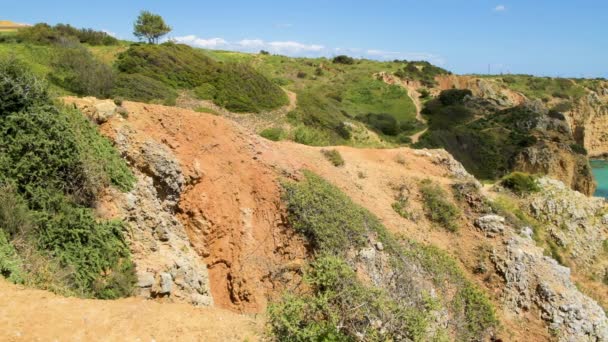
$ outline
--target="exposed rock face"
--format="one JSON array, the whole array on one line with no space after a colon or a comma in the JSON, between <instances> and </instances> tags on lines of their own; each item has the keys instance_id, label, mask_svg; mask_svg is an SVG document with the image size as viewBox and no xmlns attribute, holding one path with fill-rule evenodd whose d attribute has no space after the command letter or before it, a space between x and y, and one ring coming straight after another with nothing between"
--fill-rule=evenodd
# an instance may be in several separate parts
<instances>
[{"instance_id":1,"label":"exposed rock face","mask_svg":"<svg viewBox=\"0 0 608 342\"><path fill-rule=\"evenodd\" d=\"M519 105L525 102L526 100L525 96L506 88L502 87L495 83L488 80L479 78L472 76L446 75L437 77L439 91L455 88L460 89L470 89L475 97L483 98L500 107L510 107Z\"/></svg>"},{"instance_id":2,"label":"exposed rock face","mask_svg":"<svg viewBox=\"0 0 608 342\"><path fill-rule=\"evenodd\" d=\"M566 250L578 269L594 274L600 279L605 272L601 265L597 263L597 257L602 253L604 241L608 238L608 226L604 220L604 216L606 212L606 203L604 199L598 198L589 198L578 193L572 191L561 182L547 178L542 178L538 181L542 191L530 196L526 201L531 215L538 220L547 224L546 228L549 234L557 243L561 247Z\"/></svg>"},{"instance_id":3,"label":"exposed rock face","mask_svg":"<svg viewBox=\"0 0 608 342\"><path fill-rule=\"evenodd\" d=\"M104 100L99 100L93 97L78 98L78 105L80 110L92 120L99 124L105 123L117 113L119 107L110 99Z\"/></svg>"},{"instance_id":4,"label":"exposed rock face","mask_svg":"<svg viewBox=\"0 0 608 342\"><path fill-rule=\"evenodd\" d=\"M608 155L608 93L608 85L604 84L596 91L591 90L587 95L574 102L570 111L565 112L566 116L578 143L586 148L590 156L595 157L599 157Z\"/></svg>"},{"instance_id":5,"label":"exposed rock face","mask_svg":"<svg viewBox=\"0 0 608 342\"><path fill-rule=\"evenodd\" d=\"M490 214L480 217L475 220L475 226L482 230L487 236L492 237L503 232L505 228L505 218L497 215Z\"/></svg>"},{"instance_id":6,"label":"exposed rock face","mask_svg":"<svg viewBox=\"0 0 608 342\"><path fill-rule=\"evenodd\" d=\"M572 152L568 144L552 142L543 142L527 148L517 155L514 162L514 170L526 172L533 174L541 174L548 175L562 181L573 189L587 195L592 195L597 185L594 180L588 160L585 156Z\"/></svg>"},{"instance_id":7,"label":"exposed rock face","mask_svg":"<svg viewBox=\"0 0 608 342\"><path fill-rule=\"evenodd\" d=\"M562 181L571 188L587 195L593 195L596 186L587 157L574 151L572 146L575 142L569 126L566 121L548 115L548 111L540 101L529 101L524 105L539 116L517 124L533 130L539 141L535 144L522 150L515 158L513 166L514 170L537 174L543 174Z\"/></svg>"},{"instance_id":8,"label":"exposed rock face","mask_svg":"<svg viewBox=\"0 0 608 342\"><path fill-rule=\"evenodd\" d=\"M543 256L542 250L534 245L534 241L518 237L514 237L506 242L504 252L494 252L492 259L498 273L503 277L505 284L502 297L507 309L517 312L527 311L534 307L540 310L542 319L548 323L549 328L560 341L608 341L608 323L605 312L596 302L582 294L570 280L570 269L559 265L554 259Z\"/></svg>"},{"instance_id":9,"label":"exposed rock face","mask_svg":"<svg viewBox=\"0 0 608 342\"><path fill-rule=\"evenodd\" d=\"M191 246L184 227L174 215L176 206L179 201L185 182L179 162L166 146L152 140L138 141L127 125L115 133L116 148L131 162L137 181L134 189L126 194L114 193L113 201L122 217L129 223L131 229L129 237L134 260L137 266L139 295L145 297L166 297L199 305L212 305L213 301L210 293L207 266Z\"/></svg>"}]
</instances>

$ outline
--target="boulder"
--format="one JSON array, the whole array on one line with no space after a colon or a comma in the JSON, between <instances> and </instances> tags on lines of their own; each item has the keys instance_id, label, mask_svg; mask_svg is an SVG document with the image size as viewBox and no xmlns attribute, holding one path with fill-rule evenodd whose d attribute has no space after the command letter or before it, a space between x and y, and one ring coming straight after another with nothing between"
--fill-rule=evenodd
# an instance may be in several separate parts
<instances>
[{"instance_id":1,"label":"boulder","mask_svg":"<svg viewBox=\"0 0 608 342\"><path fill-rule=\"evenodd\" d=\"M172 280L172 276L168 273L161 273L160 276L160 291L158 291L162 294L168 294L171 292L172 288L173 281Z\"/></svg>"},{"instance_id":2,"label":"boulder","mask_svg":"<svg viewBox=\"0 0 608 342\"><path fill-rule=\"evenodd\" d=\"M477 218L474 223L476 227L482 230L488 237L492 237L498 234L502 234L505 228L505 218L497 215L490 214Z\"/></svg>"}]
</instances>

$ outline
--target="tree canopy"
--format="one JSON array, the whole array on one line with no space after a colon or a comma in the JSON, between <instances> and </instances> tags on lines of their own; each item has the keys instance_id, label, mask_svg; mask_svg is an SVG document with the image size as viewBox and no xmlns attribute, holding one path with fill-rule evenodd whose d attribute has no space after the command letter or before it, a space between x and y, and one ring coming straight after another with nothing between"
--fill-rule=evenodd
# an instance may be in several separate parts
<instances>
[{"instance_id":1,"label":"tree canopy","mask_svg":"<svg viewBox=\"0 0 608 342\"><path fill-rule=\"evenodd\" d=\"M142 11L138 17L134 25L134 35L140 39L144 38L148 40L148 43L153 44L158 43L159 38L165 35L173 29L165 23L163 19L160 15L154 14L148 11Z\"/></svg>"}]
</instances>

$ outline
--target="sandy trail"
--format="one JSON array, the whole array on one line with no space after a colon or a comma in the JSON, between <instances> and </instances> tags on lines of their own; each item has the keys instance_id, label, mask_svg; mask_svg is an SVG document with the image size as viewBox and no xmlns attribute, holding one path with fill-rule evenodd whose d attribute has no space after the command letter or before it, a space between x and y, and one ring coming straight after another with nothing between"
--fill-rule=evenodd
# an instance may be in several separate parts
<instances>
[{"instance_id":1,"label":"sandy trail","mask_svg":"<svg viewBox=\"0 0 608 342\"><path fill-rule=\"evenodd\" d=\"M5 341L192 341L255 341L260 339L254 331L260 331L261 320L219 309L203 309L184 304L160 303L133 298L110 301L61 297L45 291L24 288L10 284L0 278L0 340Z\"/></svg>"}]
</instances>

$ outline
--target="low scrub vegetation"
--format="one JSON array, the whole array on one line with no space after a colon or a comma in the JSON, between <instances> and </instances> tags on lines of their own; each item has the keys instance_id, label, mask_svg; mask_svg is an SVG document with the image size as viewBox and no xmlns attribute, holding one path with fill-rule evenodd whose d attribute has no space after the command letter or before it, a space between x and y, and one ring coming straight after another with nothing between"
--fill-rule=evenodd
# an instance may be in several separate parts
<instances>
[{"instance_id":1,"label":"low scrub vegetation","mask_svg":"<svg viewBox=\"0 0 608 342\"><path fill-rule=\"evenodd\" d=\"M121 73L137 77L145 80L152 79L157 82L147 81L144 89L151 89L147 92L156 95L161 86L172 90L167 95L159 99L163 101L171 100L178 89L189 89L202 99L212 100L217 104L235 112L257 112L274 109L287 104L287 97L280 87L264 76L245 64L233 63L220 63L207 56L201 51L182 44L165 43L160 45L144 45L134 44L126 51L120 54L116 62L116 66ZM132 96L137 96L137 92L132 92L122 87L117 87L115 93L123 97L136 100Z\"/></svg>"},{"instance_id":2,"label":"low scrub vegetation","mask_svg":"<svg viewBox=\"0 0 608 342\"><path fill-rule=\"evenodd\" d=\"M423 180L420 185L420 191L422 195L426 214L429 219L449 231L454 232L458 231L458 221L460 213L457 207L449 201L447 193L436 184L433 183L429 180Z\"/></svg>"},{"instance_id":3,"label":"low scrub vegetation","mask_svg":"<svg viewBox=\"0 0 608 342\"><path fill-rule=\"evenodd\" d=\"M123 223L98 220L94 215L93 206L101 190L111 185L123 190L129 190L135 180L127 166L107 140L103 138L81 113L54 105L43 83L35 77L17 60L0 61L0 77L2 84L0 91L0 103L4 104L0 113L0 222L0 253L7 257L8 264L3 261L1 267L11 280L87 297L114 298L130 295L134 282L134 266L130 259L130 253L123 236Z\"/></svg>"},{"instance_id":4,"label":"low scrub vegetation","mask_svg":"<svg viewBox=\"0 0 608 342\"><path fill-rule=\"evenodd\" d=\"M96 59L86 47L76 46L75 47L63 48L59 50L54 62L54 72L50 77L52 81L63 88L68 90L80 96L94 96L98 98L107 98L112 95L114 84L114 70L108 65Z\"/></svg>"},{"instance_id":5,"label":"low scrub vegetation","mask_svg":"<svg viewBox=\"0 0 608 342\"><path fill-rule=\"evenodd\" d=\"M426 61L394 61L398 63L403 63L406 65L404 67L395 72L395 75L403 79L420 81L423 86L428 87L432 87L436 85L435 77L441 75L450 74L447 70L443 69L432 64Z\"/></svg>"},{"instance_id":6,"label":"low scrub vegetation","mask_svg":"<svg viewBox=\"0 0 608 342\"><path fill-rule=\"evenodd\" d=\"M519 172L513 172L506 176L501 179L500 184L504 187L514 192L515 194L522 195L529 193L541 191L537 181L536 177L527 173Z\"/></svg>"},{"instance_id":7,"label":"low scrub vegetation","mask_svg":"<svg viewBox=\"0 0 608 342\"><path fill-rule=\"evenodd\" d=\"M351 57L344 55L339 55L335 57L334 57L332 61L336 64L342 64L351 65L355 63L355 60Z\"/></svg>"},{"instance_id":8,"label":"low scrub vegetation","mask_svg":"<svg viewBox=\"0 0 608 342\"><path fill-rule=\"evenodd\" d=\"M444 148L460 161L467 170L478 178L495 180L501 178L512 170L515 157L523 150L536 144L538 140L535 130L536 125L541 115L524 106L501 109L489 105L482 110L468 102L470 91L454 89L442 92L438 98L428 102L423 110L423 114L428 118L429 131L421 137L415 147L438 148Z\"/></svg>"},{"instance_id":9,"label":"low scrub vegetation","mask_svg":"<svg viewBox=\"0 0 608 342\"><path fill-rule=\"evenodd\" d=\"M39 23L29 27L19 29L13 39L19 42L23 42L35 44L60 44L64 45L68 44L79 43L93 45L115 45L119 43L117 39L104 32L91 29L80 29L64 24L59 24L52 26L45 23Z\"/></svg>"},{"instance_id":10,"label":"low scrub vegetation","mask_svg":"<svg viewBox=\"0 0 608 342\"><path fill-rule=\"evenodd\" d=\"M331 162L334 166L338 167L342 166L346 163L345 162L340 153L340 152L335 149L328 150L324 149L321 152L327 160Z\"/></svg>"},{"instance_id":11,"label":"low scrub vegetation","mask_svg":"<svg viewBox=\"0 0 608 342\"><path fill-rule=\"evenodd\" d=\"M271 305L268 310L270 334L276 340L304 341L319 340L344 341L359 340L411 340L416 341L446 339L451 335L445 328L431 329L435 310L449 309L452 322L450 330L460 340L484 339L497 324L495 312L486 296L466 280L455 263L449 256L433 247L425 246L409 241L398 242L371 213L355 204L338 189L316 175L305 170L302 182L284 182L284 197L291 226L309 240L315 259L305 271L303 288L286 293L282 300ZM389 260L389 269L382 269L388 278L375 286L363 280L359 274L361 270L356 257L358 251L370 247L370 239L374 239L383 245L382 252ZM429 297L428 287L417 286L411 274L414 268L417 276L422 275L433 282L438 291L435 297Z\"/></svg>"},{"instance_id":12,"label":"low scrub vegetation","mask_svg":"<svg viewBox=\"0 0 608 342\"><path fill-rule=\"evenodd\" d=\"M263 130L260 134L263 137L269 140L273 141L277 141L281 140L285 137L286 133L285 132L282 128L278 127L271 127L273 128L268 128Z\"/></svg>"}]
</instances>

